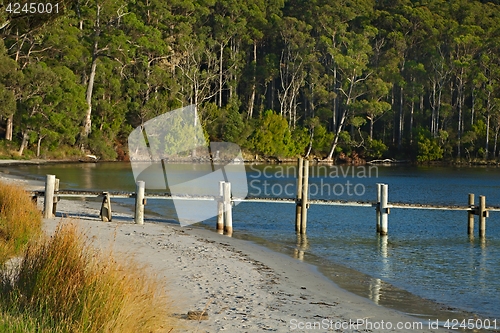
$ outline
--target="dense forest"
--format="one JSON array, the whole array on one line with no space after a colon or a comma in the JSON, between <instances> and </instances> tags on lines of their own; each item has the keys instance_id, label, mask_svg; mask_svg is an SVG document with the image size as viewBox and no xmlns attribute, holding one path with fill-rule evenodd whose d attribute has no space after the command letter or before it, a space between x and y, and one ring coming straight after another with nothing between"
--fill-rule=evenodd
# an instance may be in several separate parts
<instances>
[{"instance_id":1,"label":"dense forest","mask_svg":"<svg viewBox=\"0 0 500 333\"><path fill-rule=\"evenodd\" d=\"M127 1L123 0L65 0L34 8L22 1L17 8L4 1L0 6L0 128L2 149L19 155L61 157L86 151L108 159L127 159L126 137L136 127L162 113L190 104L196 104L206 132L212 141L226 141L238 143L249 156L273 157L314 156L323 159L378 158L387 157L416 160L482 161L498 159L500 124L500 6L498 1L396 0L170 0Z\"/></svg>"}]
</instances>

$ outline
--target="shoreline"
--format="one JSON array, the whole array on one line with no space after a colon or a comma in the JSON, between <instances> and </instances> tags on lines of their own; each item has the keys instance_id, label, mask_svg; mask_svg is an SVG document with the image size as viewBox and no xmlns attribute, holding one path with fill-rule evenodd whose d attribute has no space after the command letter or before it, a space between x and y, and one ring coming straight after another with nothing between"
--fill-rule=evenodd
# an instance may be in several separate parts
<instances>
[{"instance_id":1,"label":"shoreline","mask_svg":"<svg viewBox=\"0 0 500 333\"><path fill-rule=\"evenodd\" d=\"M314 266L247 241L227 237L208 230L163 223L147 223L136 226L128 214L117 213L111 222L101 222L97 216L98 210L83 206L78 202L63 200L59 209L63 215L76 211L84 212L94 216L44 219L44 229L51 234L61 220L74 220L94 242L99 248L112 248L115 253L133 257L140 263L151 267L151 271L165 279L170 298L174 300L178 315L181 319L190 311L207 311L209 320L197 322L185 321L186 326L192 326L186 331L209 332L250 332L268 330L278 332L309 331L301 328L300 324L333 322L333 326L318 331L335 331L337 325L347 325L339 328L345 332L355 332L366 328L354 324L367 319L373 324L384 322L393 324L422 325L418 332L436 332L427 328L427 320L411 317L397 311L377 305L369 300L351 293L340 288L326 277ZM372 329L373 332L408 332L408 329Z\"/></svg>"},{"instance_id":2,"label":"shoreline","mask_svg":"<svg viewBox=\"0 0 500 333\"><path fill-rule=\"evenodd\" d=\"M133 257L141 264L145 264L165 279L170 298L174 300L179 317L183 318L188 311L201 311L207 308L209 320L199 322L185 321L185 325L200 332L211 332L227 330L231 332L252 332L256 330L269 330L278 332L303 331L334 331L338 328L346 332L369 328L376 332L407 332L409 329L397 329L398 323L416 326L420 332L435 332L434 326L430 330L427 318L412 317L398 311L380 306L365 298L342 289L320 272L316 266L245 240L230 238L202 228L182 227L168 223L154 223L148 222L144 225L136 225L126 207L114 210L113 222L101 222L97 215L101 203L87 201L63 200L58 203L59 217L44 220L44 230L51 234L61 221L74 221L101 248L112 248L115 253ZM28 189L40 188L41 182L17 178L9 180ZM388 330L387 323L391 323L392 327ZM387 326L380 326L383 321Z\"/></svg>"},{"instance_id":3,"label":"shoreline","mask_svg":"<svg viewBox=\"0 0 500 333\"><path fill-rule=\"evenodd\" d=\"M350 163L334 160L330 161L314 157L309 159L312 165L325 165L348 166L358 167L361 166L378 166L382 167L386 166L397 167L399 166L404 167L412 166L417 167L425 167L429 166L440 167L468 167L472 168L479 167L500 167L500 161L485 160L463 161L432 161L419 163L414 161L407 160L399 161L397 160L386 162L380 160L366 161L363 163ZM80 159L63 159L59 160L51 159L18 159L0 159L0 167L7 167L17 165L31 165L54 164L62 164L66 163L70 164L87 163L131 163L127 160L97 160L83 161ZM297 162L297 158L286 158L280 159L272 157L263 157L256 159L242 159L240 163L256 165L262 164L287 165L295 165ZM166 163L172 163L181 164L186 163L193 164L191 163L199 164L210 163L210 159L199 159L195 160L183 159L171 159Z\"/></svg>"}]
</instances>

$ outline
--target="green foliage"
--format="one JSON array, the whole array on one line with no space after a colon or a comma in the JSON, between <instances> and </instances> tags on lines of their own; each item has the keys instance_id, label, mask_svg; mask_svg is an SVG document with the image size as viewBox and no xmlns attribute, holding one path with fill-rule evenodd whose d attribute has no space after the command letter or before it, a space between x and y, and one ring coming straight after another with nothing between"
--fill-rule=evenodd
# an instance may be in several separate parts
<instances>
[{"instance_id":1,"label":"green foliage","mask_svg":"<svg viewBox=\"0 0 500 333\"><path fill-rule=\"evenodd\" d=\"M116 150L115 152L113 143L109 141L109 139L102 135L102 132L93 131L88 139L88 145L92 153L98 156L104 160L112 160L116 159L117 155Z\"/></svg>"},{"instance_id":2,"label":"green foliage","mask_svg":"<svg viewBox=\"0 0 500 333\"><path fill-rule=\"evenodd\" d=\"M243 121L241 115L239 111L238 103L234 102L229 104L224 108L223 113L222 137L224 142L231 142L241 144L241 133L243 129Z\"/></svg>"},{"instance_id":3,"label":"green foliage","mask_svg":"<svg viewBox=\"0 0 500 333\"><path fill-rule=\"evenodd\" d=\"M254 132L251 137L252 145L256 151L260 152L267 156L272 156L287 157L294 156L303 152L307 143L307 135L306 131L297 130L293 136L290 130L286 119L270 110L267 110L257 124Z\"/></svg>"},{"instance_id":4,"label":"green foliage","mask_svg":"<svg viewBox=\"0 0 500 333\"><path fill-rule=\"evenodd\" d=\"M332 155L366 147L365 156L379 156L387 150L400 156L436 157L435 140L447 159L458 157L498 156L492 146L500 125L500 39L499 34L500 6L497 2L476 0L456 3L399 1L393 2L361 1L348 3L325 1L253 1L236 2L218 0L129 2L121 0L101 0L97 2L61 2L61 13L33 19L1 12L0 19L0 135L6 131L7 120L12 115L14 123L13 143L28 140L26 154L49 154L58 146L80 146L101 152L109 158L114 147L121 147L132 129L170 110L196 103L209 140L234 142L255 153L284 156L302 155L309 145L313 154ZM82 131L87 109L91 112L91 132L100 132L87 139ZM413 131L424 125L431 133L430 138L422 138ZM276 112L281 119L269 116L265 110ZM353 133L343 133L352 125ZM444 139L439 131L447 131Z\"/></svg>"},{"instance_id":5,"label":"green foliage","mask_svg":"<svg viewBox=\"0 0 500 333\"><path fill-rule=\"evenodd\" d=\"M313 150L316 154L327 153L330 148L331 144L332 143L334 134L333 133L328 131L324 125L318 124L314 129L314 139L313 144L312 146Z\"/></svg>"},{"instance_id":6,"label":"green foliage","mask_svg":"<svg viewBox=\"0 0 500 333\"><path fill-rule=\"evenodd\" d=\"M366 151L365 153L367 157L379 159L380 158L387 152L388 148L381 140L369 139L368 139L366 147Z\"/></svg>"},{"instance_id":7,"label":"green foliage","mask_svg":"<svg viewBox=\"0 0 500 333\"><path fill-rule=\"evenodd\" d=\"M443 149L439 145L437 139L431 137L431 133L427 130L421 128L418 132L417 153L417 162L426 162L438 160L443 157Z\"/></svg>"}]
</instances>

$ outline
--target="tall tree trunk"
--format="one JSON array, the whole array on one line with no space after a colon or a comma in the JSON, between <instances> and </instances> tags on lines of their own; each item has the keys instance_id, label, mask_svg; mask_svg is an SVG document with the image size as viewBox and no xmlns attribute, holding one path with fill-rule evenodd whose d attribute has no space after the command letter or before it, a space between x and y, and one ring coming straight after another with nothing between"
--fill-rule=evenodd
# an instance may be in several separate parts
<instances>
[{"instance_id":1,"label":"tall tree trunk","mask_svg":"<svg viewBox=\"0 0 500 333\"><path fill-rule=\"evenodd\" d=\"M432 83L432 91L429 97L429 100L431 107L432 112L431 117L431 121L430 130L433 137L435 137L436 121L436 104L437 106L436 97L436 84L434 80ZM421 112L423 115L423 109L422 107L423 103L422 99L420 103L421 107Z\"/></svg>"},{"instance_id":2,"label":"tall tree trunk","mask_svg":"<svg viewBox=\"0 0 500 333\"><path fill-rule=\"evenodd\" d=\"M474 125L475 106L475 90L476 89L472 88L471 97L471 125Z\"/></svg>"},{"instance_id":3,"label":"tall tree trunk","mask_svg":"<svg viewBox=\"0 0 500 333\"><path fill-rule=\"evenodd\" d=\"M84 124L82 135L83 138L87 138L91 131L91 125L92 103L92 99L93 87L95 79L96 70L97 62L97 55L94 53L92 61L91 69L88 83L87 88L86 96L87 110L85 115ZM95 49L97 46L97 40L95 43Z\"/></svg>"},{"instance_id":4,"label":"tall tree trunk","mask_svg":"<svg viewBox=\"0 0 500 333\"><path fill-rule=\"evenodd\" d=\"M91 125L92 103L92 99L93 87L95 79L96 70L98 54L98 39L100 32L100 7L96 2L97 6L95 26L95 32L93 49L92 54L92 61L86 95L87 110L85 116L83 127L82 138L87 138L91 131Z\"/></svg>"},{"instance_id":5,"label":"tall tree trunk","mask_svg":"<svg viewBox=\"0 0 500 333\"><path fill-rule=\"evenodd\" d=\"M374 120L374 116L373 114L370 118L370 139L373 140L373 136Z\"/></svg>"},{"instance_id":6,"label":"tall tree trunk","mask_svg":"<svg viewBox=\"0 0 500 333\"><path fill-rule=\"evenodd\" d=\"M442 95L442 89L441 86L438 92L437 106L436 111L436 115L435 126L434 137L437 137L439 131L440 119L440 111Z\"/></svg>"},{"instance_id":7,"label":"tall tree trunk","mask_svg":"<svg viewBox=\"0 0 500 333\"><path fill-rule=\"evenodd\" d=\"M37 151L36 156L39 157L40 157L41 145L41 141L43 140L44 136L40 136L39 134L37 145Z\"/></svg>"},{"instance_id":8,"label":"tall tree trunk","mask_svg":"<svg viewBox=\"0 0 500 333\"><path fill-rule=\"evenodd\" d=\"M494 149L493 147L493 158L496 158L497 154L496 155L497 147L497 143L498 135L500 130L500 126L497 126L495 130Z\"/></svg>"},{"instance_id":9,"label":"tall tree trunk","mask_svg":"<svg viewBox=\"0 0 500 333\"><path fill-rule=\"evenodd\" d=\"M5 139L9 141L12 141L13 133L13 119L14 115L12 113L7 119L6 128Z\"/></svg>"},{"instance_id":10,"label":"tall tree trunk","mask_svg":"<svg viewBox=\"0 0 500 333\"><path fill-rule=\"evenodd\" d=\"M314 129L313 127L310 131L310 138L307 151L305 157L306 158L308 158L311 152L312 148L313 141L314 137Z\"/></svg>"},{"instance_id":11,"label":"tall tree trunk","mask_svg":"<svg viewBox=\"0 0 500 333\"><path fill-rule=\"evenodd\" d=\"M256 76L257 56L257 44L255 40L254 39L253 48L253 62L254 66L253 69L253 73L251 89L251 93L249 101L247 115L247 119L251 119L253 117L253 113L255 101L256 87Z\"/></svg>"},{"instance_id":12,"label":"tall tree trunk","mask_svg":"<svg viewBox=\"0 0 500 333\"><path fill-rule=\"evenodd\" d=\"M275 80L274 77L271 81L271 98L270 103L271 101L271 110L274 110L275 93Z\"/></svg>"},{"instance_id":13,"label":"tall tree trunk","mask_svg":"<svg viewBox=\"0 0 500 333\"><path fill-rule=\"evenodd\" d=\"M393 121L393 125L392 142L393 146L396 142L396 117L395 102L395 98L394 89L395 89L394 86L391 90L391 107L393 111L394 109Z\"/></svg>"},{"instance_id":14,"label":"tall tree trunk","mask_svg":"<svg viewBox=\"0 0 500 333\"><path fill-rule=\"evenodd\" d=\"M459 96L458 101L458 106L457 104L458 110L458 119L457 138L457 157L459 161L461 158L461 145L462 125L462 112L461 99Z\"/></svg>"},{"instance_id":15,"label":"tall tree trunk","mask_svg":"<svg viewBox=\"0 0 500 333\"><path fill-rule=\"evenodd\" d=\"M335 133L335 136L328 155L326 159L328 160L332 160L335 150L338 145L338 141L340 132L342 131L346 120L348 115L349 107L354 98L352 97L353 95L353 91L356 80L356 76L354 72L353 73L349 81L350 83L348 91L345 95L346 97L346 103L345 108L342 112L342 116L338 127Z\"/></svg>"},{"instance_id":16,"label":"tall tree trunk","mask_svg":"<svg viewBox=\"0 0 500 333\"><path fill-rule=\"evenodd\" d=\"M410 123L409 125L410 145L413 144L413 124L414 118L415 98L415 93L414 80L413 76L411 80L412 82L412 98L410 108Z\"/></svg>"},{"instance_id":17,"label":"tall tree trunk","mask_svg":"<svg viewBox=\"0 0 500 333\"><path fill-rule=\"evenodd\" d=\"M404 92L403 88L401 85L400 89L399 118L398 140L398 149L401 149L402 145L403 128L404 122L403 104L404 100L403 94Z\"/></svg>"},{"instance_id":18,"label":"tall tree trunk","mask_svg":"<svg viewBox=\"0 0 500 333\"><path fill-rule=\"evenodd\" d=\"M22 156L24 150L27 145L29 136L27 131L24 131L23 134L22 142L19 150L18 153L19 156Z\"/></svg>"},{"instance_id":19,"label":"tall tree trunk","mask_svg":"<svg viewBox=\"0 0 500 333\"><path fill-rule=\"evenodd\" d=\"M347 112L345 109L342 113L341 121L340 122L337 130L335 133L335 135L334 140L330 149L330 151L326 159L328 160L332 160L333 156L333 155L338 144L339 135L343 128L345 121L347 117Z\"/></svg>"},{"instance_id":20,"label":"tall tree trunk","mask_svg":"<svg viewBox=\"0 0 500 333\"><path fill-rule=\"evenodd\" d=\"M334 87L334 96L333 103L332 122L332 132L336 133L337 125L338 105L338 101L337 78L337 69L335 65L334 67L333 73Z\"/></svg>"},{"instance_id":21,"label":"tall tree trunk","mask_svg":"<svg viewBox=\"0 0 500 333\"><path fill-rule=\"evenodd\" d=\"M490 117L491 117L489 113L487 114L486 131L486 135L485 152L485 159L488 160L489 141L489 137L490 123Z\"/></svg>"},{"instance_id":22,"label":"tall tree trunk","mask_svg":"<svg viewBox=\"0 0 500 333\"><path fill-rule=\"evenodd\" d=\"M222 101L223 81L223 53L224 47L222 42L220 45L219 65L219 82L218 101L218 105L220 109L222 106Z\"/></svg>"}]
</instances>

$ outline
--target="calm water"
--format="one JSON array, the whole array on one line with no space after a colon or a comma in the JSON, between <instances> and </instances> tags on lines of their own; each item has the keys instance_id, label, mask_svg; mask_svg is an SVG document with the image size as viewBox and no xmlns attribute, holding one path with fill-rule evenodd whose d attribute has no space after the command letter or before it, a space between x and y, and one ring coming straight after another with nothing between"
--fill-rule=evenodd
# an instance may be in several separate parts
<instances>
[{"instance_id":1,"label":"calm water","mask_svg":"<svg viewBox=\"0 0 500 333\"><path fill-rule=\"evenodd\" d=\"M371 298L377 303L384 291L380 286L383 281L429 300L494 319L500 320L500 212L491 212L487 222L487 239L481 241L477 236L478 221L476 216L476 238L471 240L467 235L467 213L462 211L441 211L392 209L389 218L389 237L378 237L375 232L375 213L373 208L361 208L312 205L308 217L307 242L298 243L294 230L294 204L242 203L233 209L233 228L263 239L288 252L296 252L314 256L319 264L336 263L367 274L380 283L369 287ZM487 195L487 206L500 206L500 168L407 167L347 168L316 166L311 168L311 197L372 202L376 197L376 183L389 183L389 201L395 202L466 205L468 193L476 193L476 203L479 195ZM126 163L101 163L97 164L75 164L15 167L19 171L41 177L47 174L56 174L62 183L61 188L134 191L135 187L130 165ZM292 197L295 190L295 166L254 165L246 167L250 195ZM164 200L148 200L148 209L169 219L176 219L172 203ZM203 223L213 226L216 220L212 219Z\"/></svg>"}]
</instances>

